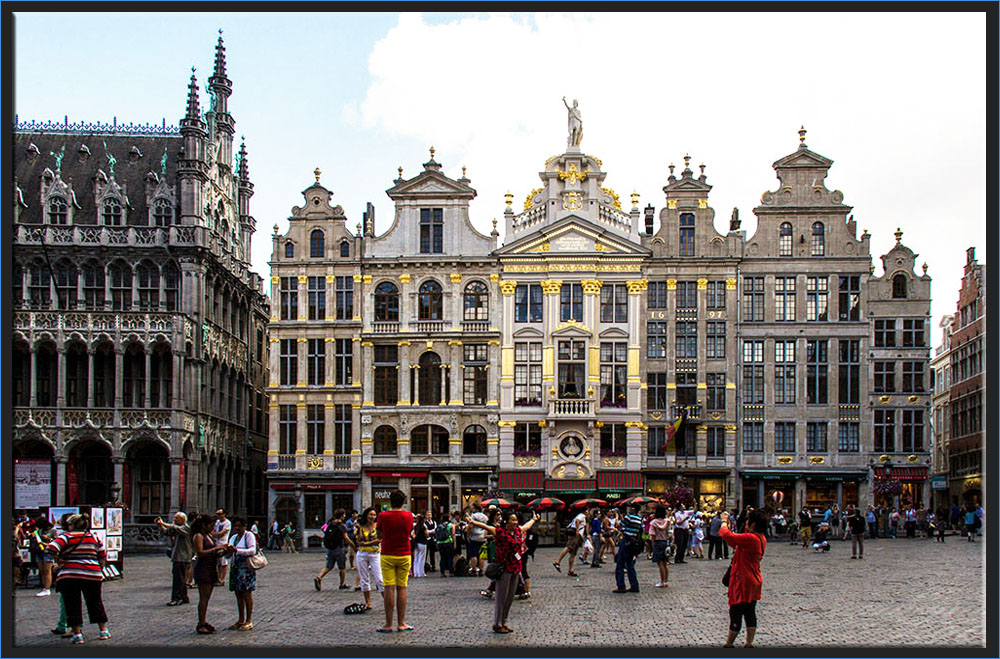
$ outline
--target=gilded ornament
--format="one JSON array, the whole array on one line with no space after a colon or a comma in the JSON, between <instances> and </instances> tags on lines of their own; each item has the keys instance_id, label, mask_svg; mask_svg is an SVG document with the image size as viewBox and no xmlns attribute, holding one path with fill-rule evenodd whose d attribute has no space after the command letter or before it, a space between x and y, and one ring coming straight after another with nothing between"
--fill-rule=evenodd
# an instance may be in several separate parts
<instances>
[{"instance_id":1,"label":"gilded ornament","mask_svg":"<svg viewBox=\"0 0 1000 659\"><path fill-rule=\"evenodd\" d=\"M499 282L500 289L503 295L513 295L516 289L517 283L515 280L503 280Z\"/></svg>"},{"instance_id":2,"label":"gilded ornament","mask_svg":"<svg viewBox=\"0 0 1000 659\"><path fill-rule=\"evenodd\" d=\"M582 199L580 193L572 192L565 195L563 202L563 206L564 210L573 211L579 210L583 208Z\"/></svg>"},{"instance_id":3,"label":"gilded ornament","mask_svg":"<svg viewBox=\"0 0 1000 659\"><path fill-rule=\"evenodd\" d=\"M612 198L613 202L612 203L613 207L621 211L621 205L620 201L619 196L614 190L610 188L606 188L602 187L601 190ZM639 195L633 195L633 198L637 198Z\"/></svg>"},{"instance_id":4,"label":"gilded ornament","mask_svg":"<svg viewBox=\"0 0 1000 659\"><path fill-rule=\"evenodd\" d=\"M579 171L575 163L571 163L569 167L568 171L556 170L561 180L565 180L569 181L570 185L575 185L579 182L584 181L591 170Z\"/></svg>"},{"instance_id":5,"label":"gilded ornament","mask_svg":"<svg viewBox=\"0 0 1000 659\"><path fill-rule=\"evenodd\" d=\"M529 192L524 202L524 210L530 210L534 206L533 199L534 196L542 192L543 188L537 188L539 189L534 189Z\"/></svg>"},{"instance_id":6,"label":"gilded ornament","mask_svg":"<svg viewBox=\"0 0 1000 659\"><path fill-rule=\"evenodd\" d=\"M677 200L675 199L672 199L668 200L668 209L677 209Z\"/></svg>"}]
</instances>

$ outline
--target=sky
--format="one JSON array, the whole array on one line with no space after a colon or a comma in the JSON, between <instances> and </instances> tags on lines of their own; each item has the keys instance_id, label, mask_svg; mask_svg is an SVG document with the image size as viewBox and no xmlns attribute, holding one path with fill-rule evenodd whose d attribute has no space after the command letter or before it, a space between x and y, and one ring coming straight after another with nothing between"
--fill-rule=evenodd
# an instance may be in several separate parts
<instances>
[{"instance_id":1,"label":"sky","mask_svg":"<svg viewBox=\"0 0 1000 659\"><path fill-rule=\"evenodd\" d=\"M402 165L405 179L418 174L433 145L447 175L458 179L462 165L478 194L470 209L473 225L487 234L495 217L503 229L504 192L512 192L517 210L548 157L565 150L566 112L561 98L578 99L584 123L583 151L601 158L607 181L626 203L634 189L641 203L662 209L669 164L705 164L718 231L725 233L732 209L737 207L749 239L757 225L752 211L764 191L778 188L771 163L796 150L800 125L806 127L808 148L834 161L825 185L843 192L861 231L868 229L876 275L882 274L880 256L892 248L897 226L932 278L932 339L939 344L941 315L954 312L968 246L986 264L986 21L984 13L605 13L601 14L415 13L15 13L15 109L20 119L177 124L184 112L190 67L195 66L202 90L211 72L218 29L223 29L237 136L245 135L255 193L250 207L258 228L252 247L253 268L268 278L274 224L284 234L292 207L301 204L315 168L354 228L369 200L375 207L377 234L386 231L394 212L386 191ZM85 48L80 40L52 36L88 34Z\"/></svg>"}]
</instances>

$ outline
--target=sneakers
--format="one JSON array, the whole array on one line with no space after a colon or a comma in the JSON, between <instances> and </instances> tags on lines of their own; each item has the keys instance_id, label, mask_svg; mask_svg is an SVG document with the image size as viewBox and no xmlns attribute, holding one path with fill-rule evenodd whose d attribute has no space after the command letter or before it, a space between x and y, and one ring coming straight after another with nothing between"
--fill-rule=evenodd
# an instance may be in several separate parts
<instances>
[{"instance_id":1,"label":"sneakers","mask_svg":"<svg viewBox=\"0 0 1000 659\"><path fill-rule=\"evenodd\" d=\"M74 634L69 641L73 644L81 644L85 643L84 637L82 633L78 634Z\"/></svg>"},{"instance_id":2,"label":"sneakers","mask_svg":"<svg viewBox=\"0 0 1000 659\"><path fill-rule=\"evenodd\" d=\"M107 640L111 639L111 635L110 631L106 630L103 630L99 632L98 640Z\"/></svg>"},{"instance_id":3,"label":"sneakers","mask_svg":"<svg viewBox=\"0 0 1000 659\"><path fill-rule=\"evenodd\" d=\"M314 577L314 587L316 591L320 591L321 589L321 579L317 577Z\"/></svg>"},{"instance_id":4,"label":"sneakers","mask_svg":"<svg viewBox=\"0 0 1000 659\"><path fill-rule=\"evenodd\" d=\"M43 589L36 593L35 596L38 597L49 596L52 594L51 593L50 589Z\"/></svg>"}]
</instances>

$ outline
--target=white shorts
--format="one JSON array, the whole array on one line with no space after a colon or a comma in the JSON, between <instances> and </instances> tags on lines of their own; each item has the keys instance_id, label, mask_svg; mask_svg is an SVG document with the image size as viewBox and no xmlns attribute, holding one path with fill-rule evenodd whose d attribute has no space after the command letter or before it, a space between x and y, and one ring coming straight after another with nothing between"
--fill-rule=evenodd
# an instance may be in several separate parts
<instances>
[{"instance_id":1,"label":"white shorts","mask_svg":"<svg viewBox=\"0 0 1000 659\"><path fill-rule=\"evenodd\" d=\"M218 560L218 565L221 566L228 566L229 564L229 558L225 556L220 556Z\"/></svg>"}]
</instances>

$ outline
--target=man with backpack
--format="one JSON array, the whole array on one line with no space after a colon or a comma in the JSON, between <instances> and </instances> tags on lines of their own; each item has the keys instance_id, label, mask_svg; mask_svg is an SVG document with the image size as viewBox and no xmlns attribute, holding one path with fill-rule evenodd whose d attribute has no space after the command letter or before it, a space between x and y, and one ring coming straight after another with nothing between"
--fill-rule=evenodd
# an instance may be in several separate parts
<instances>
[{"instance_id":1,"label":"man with backpack","mask_svg":"<svg viewBox=\"0 0 1000 659\"><path fill-rule=\"evenodd\" d=\"M350 538L344 523L345 511L341 508L334 510L333 517L325 524L324 531L323 544L326 551L326 563L324 568L314 580L314 586L317 591L321 590L321 582L323 577L337 565L339 572L340 582L339 589L349 589L345 582L348 546L354 548L354 543Z\"/></svg>"},{"instance_id":2,"label":"man with backpack","mask_svg":"<svg viewBox=\"0 0 1000 659\"><path fill-rule=\"evenodd\" d=\"M454 538L455 532L449 516L446 512L442 517L441 522L437 524L434 532L434 536L440 557L440 574L442 578L446 577L449 570L455 577L452 561L454 546Z\"/></svg>"}]
</instances>

